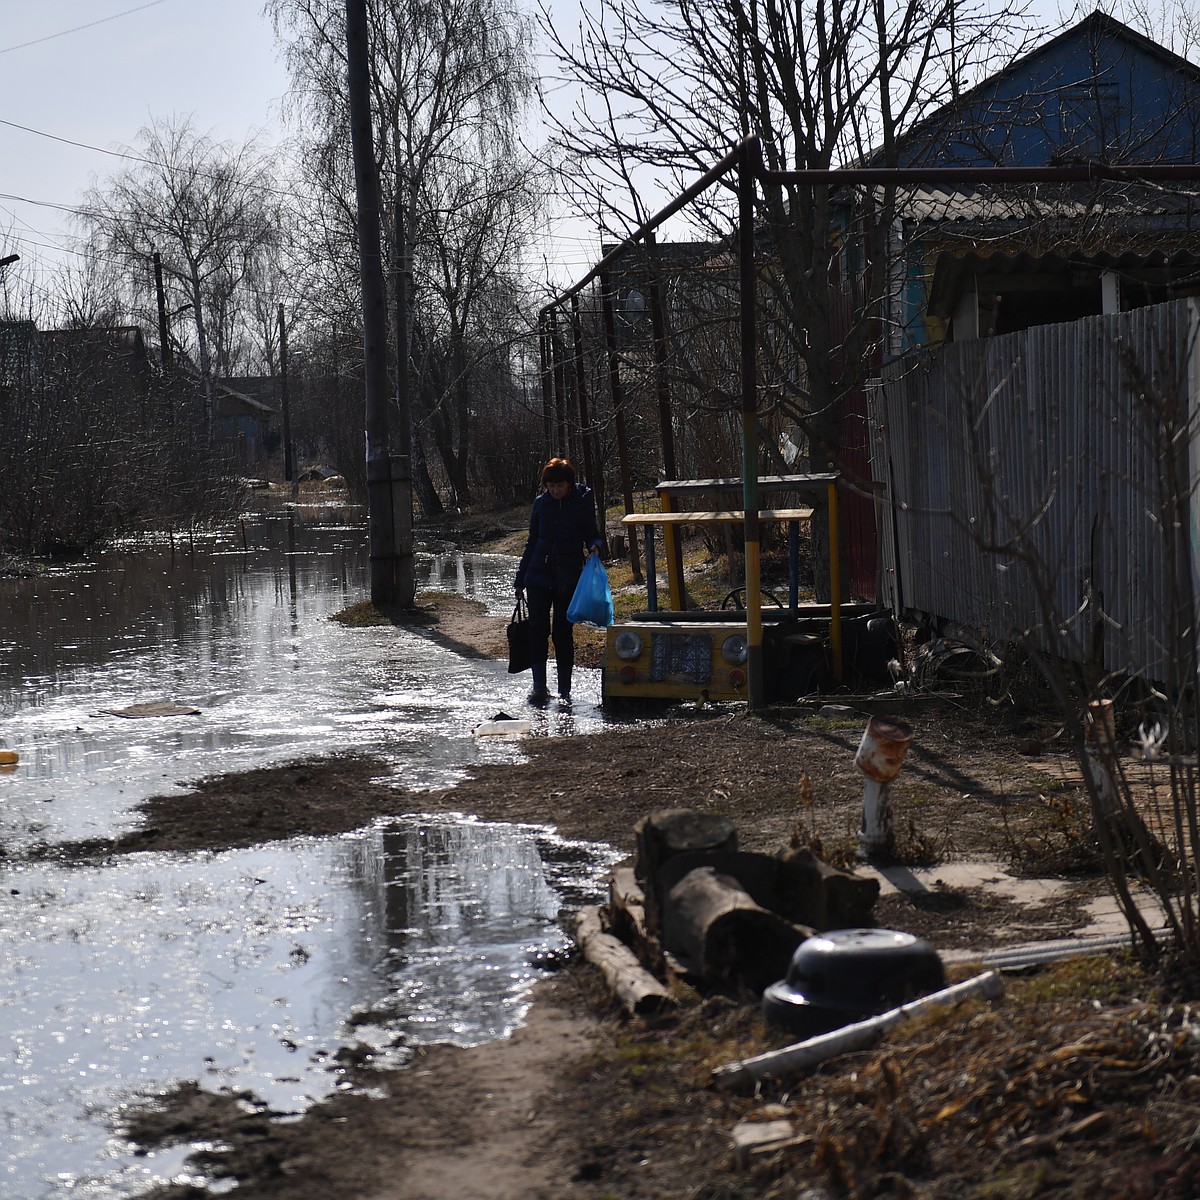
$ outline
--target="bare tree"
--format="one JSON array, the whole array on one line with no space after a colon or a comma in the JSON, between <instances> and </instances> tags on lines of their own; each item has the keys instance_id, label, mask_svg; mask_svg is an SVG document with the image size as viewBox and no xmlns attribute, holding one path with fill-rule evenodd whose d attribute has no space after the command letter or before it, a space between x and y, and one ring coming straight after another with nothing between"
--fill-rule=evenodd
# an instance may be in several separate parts
<instances>
[{"instance_id":1,"label":"bare tree","mask_svg":"<svg viewBox=\"0 0 1200 1200\"><path fill-rule=\"evenodd\" d=\"M650 7L630 0L604 0L585 11L577 39L556 34L547 14L562 80L580 95L569 116L557 119L556 144L563 172L584 213L597 213L611 233L624 233L647 214L637 192L656 183L677 192L749 134L761 136L766 166L774 171L825 170L865 160L883 166L899 163L901 134L994 64L1008 61L1026 35L1023 9L989 2L856 0L838 4L818 0L673 0ZM844 400L872 369L872 357L880 346L897 247L892 238L897 199L894 187L859 195L827 187L765 183L757 192L755 221L773 266L760 274L760 309L775 347L761 402L783 408L803 429L812 470L837 469L841 464L840 427ZM720 246L734 228L733 178L689 210L696 233ZM702 403L698 386L690 403Z\"/></svg>"},{"instance_id":2,"label":"bare tree","mask_svg":"<svg viewBox=\"0 0 1200 1200\"><path fill-rule=\"evenodd\" d=\"M440 377L448 390L426 393L411 429L414 480L423 509L436 512L441 507L425 457L426 442L436 448L457 503L470 496L465 464L469 456L472 362L490 336L480 339L486 303L512 276L529 233L529 215L540 191L533 168L518 142L519 119L533 89L528 22L505 0L436 0L432 3L373 1L369 6L375 146L386 214L384 237L392 268L393 303L400 287L406 288L408 326L396 339L409 344L396 352L414 357L446 337L452 344L449 371L415 362L417 373L427 384ZM325 295L313 298L314 313L325 307L327 321L345 326L353 321L355 218L344 85L344 7L332 0L270 0L268 6L285 47L306 134L304 156L313 209L309 232L324 254L324 273L313 281Z\"/></svg>"},{"instance_id":3,"label":"bare tree","mask_svg":"<svg viewBox=\"0 0 1200 1200\"><path fill-rule=\"evenodd\" d=\"M197 132L189 119L155 120L140 132L139 164L123 170L86 195L84 219L94 243L128 263L130 278L141 286L143 298L152 294L148 265L155 250L160 254L171 307L176 314L186 309L195 335L195 347L212 425L212 379L230 371L242 317L237 310L238 292L250 271L277 247L281 221L274 186L275 169L271 155L253 138L240 146L219 143Z\"/></svg>"}]
</instances>

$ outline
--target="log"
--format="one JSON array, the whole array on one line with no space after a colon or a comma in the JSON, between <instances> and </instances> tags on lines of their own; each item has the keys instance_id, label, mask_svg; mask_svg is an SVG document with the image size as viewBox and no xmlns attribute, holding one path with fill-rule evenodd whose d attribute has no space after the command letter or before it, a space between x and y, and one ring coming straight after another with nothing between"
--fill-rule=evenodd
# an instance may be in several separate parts
<instances>
[{"instance_id":1,"label":"log","mask_svg":"<svg viewBox=\"0 0 1200 1200\"><path fill-rule=\"evenodd\" d=\"M854 875L824 862L807 849L799 848L781 852L778 857L779 875L777 901L771 906L788 918L823 930L872 926L873 909L880 891L879 879Z\"/></svg>"},{"instance_id":2,"label":"log","mask_svg":"<svg viewBox=\"0 0 1200 1200\"><path fill-rule=\"evenodd\" d=\"M666 896L663 908L663 946L680 958L691 973L707 983L738 982L757 992L784 975L796 949L814 931L794 924L757 904L736 879L706 866L693 869L676 884Z\"/></svg>"},{"instance_id":3,"label":"log","mask_svg":"<svg viewBox=\"0 0 1200 1200\"><path fill-rule=\"evenodd\" d=\"M716 1068L712 1074L714 1084L726 1090L750 1090L765 1077L788 1077L839 1055L867 1049L879 1042L887 1032L906 1020L940 1007L951 1007L976 996L997 1000L1003 993L1003 984L999 972L990 971L938 991L881 1014L783 1048Z\"/></svg>"},{"instance_id":4,"label":"log","mask_svg":"<svg viewBox=\"0 0 1200 1200\"><path fill-rule=\"evenodd\" d=\"M660 972L663 966L661 943L649 933L646 923L644 893L637 881L632 867L622 866L613 869L609 883L609 898L607 914L612 933L632 949L641 962L652 972Z\"/></svg>"},{"instance_id":5,"label":"log","mask_svg":"<svg viewBox=\"0 0 1200 1200\"><path fill-rule=\"evenodd\" d=\"M667 860L659 869L656 881L664 897L690 872L700 867L708 867L720 874L733 878L758 906L782 913L779 903L779 886L780 864L778 857L761 853L741 851L702 851L678 853Z\"/></svg>"},{"instance_id":6,"label":"log","mask_svg":"<svg viewBox=\"0 0 1200 1200\"><path fill-rule=\"evenodd\" d=\"M599 909L593 906L582 909L576 916L575 935L585 958L602 972L611 991L626 1010L633 1015L646 1015L659 1013L675 1004L674 999L663 985L645 969L630 949L618 939L603 930Z\"/></svg>"}]
</instances>

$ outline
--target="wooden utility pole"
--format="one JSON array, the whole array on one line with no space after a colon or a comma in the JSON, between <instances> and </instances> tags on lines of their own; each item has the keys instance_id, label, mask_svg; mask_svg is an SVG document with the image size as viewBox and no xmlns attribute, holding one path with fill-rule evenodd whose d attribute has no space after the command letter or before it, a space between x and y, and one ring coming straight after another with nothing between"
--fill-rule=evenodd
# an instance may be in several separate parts
<instances>
[{"instance_id":1,"label":"wooden utility pole","mask_svg":"<svg viewBox=\"0 0 1200 1200\"><path fill-rule=\"evenodd\" d=\"M388 434L387 391L387 310L380 233L379 180L374 156L368 65L369 57L365 0L346 0L347 81L358 212L357 216L363 308L366 453L371 599L380 608L410 607L413 602L412 545L398 546Z\"/></svg>"},{"instance_id":2,"label":"wooden utility pole","mask_svg":"<svg viewBox=\"0 0 1200 1200\"><path fill-rule=\"evenodd\" d=\"M153 254L160 343L160 360L164 369L170 367L172 363L172 357L169 342L169 327L166 308L161 259L159 252L154 250Z\"/></svg>"},{"instance_id":3,"label":"wooden utility pole","mask_svg":"<svg viewBox=\"0 0 1200 1200\"><path fill-rule=\"evenodd\" d=\"M280 393L285 481L294 485L297 484L291 435L290 402L288 383L287 354L287 341L284 306L281 302L278 306L278 325L280 356Z\"/></svg>"}]
</instances>

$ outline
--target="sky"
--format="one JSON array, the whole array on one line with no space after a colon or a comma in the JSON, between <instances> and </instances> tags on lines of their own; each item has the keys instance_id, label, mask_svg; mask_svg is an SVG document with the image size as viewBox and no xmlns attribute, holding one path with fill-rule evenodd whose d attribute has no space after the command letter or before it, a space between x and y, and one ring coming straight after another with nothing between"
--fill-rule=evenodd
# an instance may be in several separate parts
<instances>
[{"instance_id":1,"label":"sky","mask_svg":"<svg viewBox=\"0 0 1200 1200\"><path fill-rule=\"evenodd\" d=\"M257 0L42 0L35 4L5 0L0 26L0 247L2 252L59 262L65 233L71 230L69 208L80 204L85 189L121 167L123 161L104 152L131 148L150 117L194 114L197 127L221 139L241 140L262 129L274 140L279 136L280 102L289 85L267 21L259 14Z\"/></svg>"},{"instance_id":2,"label":"sky","mask_svg":"<svg viewBox=\"0 0 1200 1200\"><path fill-rule=\"evenodd\" d=\"M272 142L283 138L282 104L290 83L272 29L259 0L0 0L0 257L20 253L22 276L39 258L45 266L69 260L70 208L79 206L88 187L121 169L123 162L112 154L136 146L138 132L152 117L191 116L197 129L217 139L239 143L260 131ZM537 255L546 258L558 283L584 274L597 247L587 228L558 220Z\"/></svg>"},{"instance_id":3,"label":"sky","mask_svg":"<svg viewBox=\"0 0 1200 1200\"><path fill-rule=\"evenodd\" d=\"M196 129L215 138L240 143L260 131L272 142L283 138L282 106L290 81L260 0L0 0L0 259L13 252L22 255L16 269L24 280L40 262L43 289L50 287L49 268L73 258L66 249L72 229L70 209L81 204L87 188L119 170L124 163L115 153L136 146L138 131L154 117L190 116ZM564 287L583 275L599 256L599 234L591 224L561 215L553 219L532 260L539 278ZM556 22L568 30L578 25L580 0L549 0ZM542 136L536 123L529 133L535 145Z\"/></svg>"}]
</instances>

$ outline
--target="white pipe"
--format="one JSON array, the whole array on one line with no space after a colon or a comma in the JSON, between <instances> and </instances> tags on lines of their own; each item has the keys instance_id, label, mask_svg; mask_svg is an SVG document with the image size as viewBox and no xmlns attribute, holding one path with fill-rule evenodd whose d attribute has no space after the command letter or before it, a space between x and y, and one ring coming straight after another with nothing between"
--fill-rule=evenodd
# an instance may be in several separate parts
<instances>
[{"instance_id":1,"label":"white pipe","mask_svg":"<svg viewBox=\"0 0 1200 1200\"><path fill-rule=\"evenodd\" d=\"M867 777L864 782L863 797L863 827L860 833L860 853L866 857L891 852L894 842L890 783Z\"/></svg>"},{"instance_id":2,"label":"white pipe","mask_svg":"<svg viewBox=\"0 0 1200 1200\"><path fill-rule=\"evenodd\" d=\"M998 971L1017 970L1076 957L1133 949L1134 943L1132 933L1107 935L1095 935L1077 938L1065 939L1039 944L1018 946L984 953L960 952L943 953L944 960L951 963L975 962ZM1165 926L1152 931L1158 939L1170 933Z\"/></svg>"},{"instance_id":3,"label":"white pipe","mask_svg":"<svg viewBox=\"0 0 1200 1200\"><path fill-rule=\"evenodd\" d=\"M1003 993L1003 984L999 972L989 971L980 975L938 991L881 1014L786 1047L713 1069L713 1082L724 1089L748 1088L766 1076L784 1076L797 1073L838 1055L868 1048L881 1039L884 1034L907 1019L940 1007L952 1006L976 996L997 1000Z\"/></svg>"}]
</instances>

